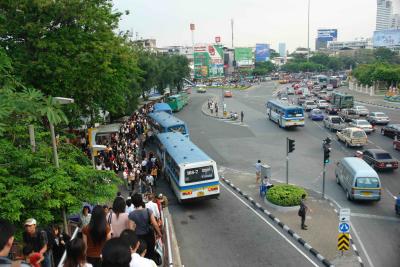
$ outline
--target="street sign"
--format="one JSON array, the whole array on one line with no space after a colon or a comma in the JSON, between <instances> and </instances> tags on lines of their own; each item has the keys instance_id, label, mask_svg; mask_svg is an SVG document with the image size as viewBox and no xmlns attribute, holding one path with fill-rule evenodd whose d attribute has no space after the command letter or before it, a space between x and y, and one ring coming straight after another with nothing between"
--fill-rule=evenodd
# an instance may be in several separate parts
<instances>
[{"instance_id":1,"label":"street sign","mask_svg":"<svg viewBox=\"0 0 400 267\"><path fill-rule=\"evenodd\" d=\"M340 208L339 217L339 221L342 222L350 222L350 209L346 208L342 208L341 210Z\"/></svg>"},{"instance_id":2,"label":"street sign","mask_svg":"<svg viewBox=\"0 0 400 267\"><path fill-rule=\"evenodd\" d=\"M344 233L349 233L350 229L350 225L349 224L345 222L341 222L340 224L339 222L339 232Z\"/></svg>"},{"instance_id":3,"label":"street sign","mask_svg":"<svg viewBox=\"0 0 400 267\"><path fill-rule=\"evenodd\" d=\"M347 250L349 250L350 244L349 234L347 233L342 233L338 235L338 244L337 249L342 251Z\"/></svg>"}]
</instances>

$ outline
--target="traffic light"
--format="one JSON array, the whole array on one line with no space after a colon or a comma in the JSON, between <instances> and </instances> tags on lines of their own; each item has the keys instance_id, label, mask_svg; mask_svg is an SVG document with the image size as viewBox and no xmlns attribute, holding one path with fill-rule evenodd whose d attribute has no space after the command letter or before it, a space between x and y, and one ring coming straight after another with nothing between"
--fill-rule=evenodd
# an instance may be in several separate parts
<instances>
[{"instance_id":1,"label":"traffic light","mask_svg":"<svg viewBox=\"0 0 400 267\"><path fill-rule=\"evenodd\" d=\"M331 149L330 147L326 147L325 149L324 147L324 162L325 164L330 162L329 161L329 160Z\"/></svg>"},{"instance_id":2,"label":"traffic light","mask_svg":"<svg viewBox=\"0 0 400 267\"><path fill-rule=\"evenodd\" d=\"M295 140L289 139L288 137L287 141L288 139L288 153L290 153L294 151L295 149Z\"/></svg>"}]
</instances>

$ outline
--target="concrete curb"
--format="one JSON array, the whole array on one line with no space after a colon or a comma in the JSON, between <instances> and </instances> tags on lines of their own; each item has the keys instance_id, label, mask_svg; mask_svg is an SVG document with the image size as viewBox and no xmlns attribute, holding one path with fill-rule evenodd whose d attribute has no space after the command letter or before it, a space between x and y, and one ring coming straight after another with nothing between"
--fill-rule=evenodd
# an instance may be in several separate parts
<instances>
[{"instance_id":1,"label":"concrete curb","mask_svg":"<svg viewBox=\"0 0 400 267\"><path fill-rule=\"evenodd\" d=\"M283 212L294 211L299 210L300 206L298 205L299 206L284 207L276 205L271 202L264 196L263 199L264 203L274 209L278 211Z\"/></svg>"},{"instance_id":2,"label":"concrete curb","mask_svg":"<svg viewBox=\"0 0 400 267\"><path fill-rule=\"evenodd\" d=\"M291 236L299 243L308 251L313 255L325 266L334 266L330 261L323 257L317 250L312 247L299 235L292 230L271 213L267 210L265 209L250 196L249 195L245 193L237 187L229 180L224 178L225 177L220 177L224 182L241 195L254 205L256 208L265 214L280 227L284 230Z\"/></svg>"},{"instance_id":3,"label":"concrete curb","mask_svg":"<svg viewBox=\"0 0 400 267\"><path fill-rule=\"evenodd\" d=\"M361 100L355 100L355 102L358 102L371 105L382 107L391 109L400 110L400 107L391 106L379 104L372 102L365 101Z\"/></svg>"},{"instance_id":4,"label":"concrete curb","mask_svg":"<svg viewBox=\"0 0 400 267\"><path fill-rule=\"evenodd\" d=\"M171 215L169 212L168 207L165 207L164 210L164 216L168 219L169 223L169 227L171 238L171 247L173 258L173 267L181 267L182 265L181 261L180 252L175 232L173 220ZM167 266L165 265L164 265L162 266Z\"/></svg>"}]
</instances>

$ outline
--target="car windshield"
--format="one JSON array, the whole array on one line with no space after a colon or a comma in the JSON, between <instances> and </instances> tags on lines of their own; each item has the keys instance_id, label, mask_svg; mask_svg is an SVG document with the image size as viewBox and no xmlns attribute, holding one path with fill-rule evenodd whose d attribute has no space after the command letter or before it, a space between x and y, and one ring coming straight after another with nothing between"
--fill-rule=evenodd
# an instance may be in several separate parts
<instances>
[{"instance_id":1,"label":"car windshield","mask_svg":"<svg viewBox=\"0 0 400 267\"><path fill-rule=\"evenodd\" d=\"M366 188L379 188L379 182L377 178L373 177L367 177L365 178L357 178L355 183L355 187Z\"/></svg>"},{"instance_id":2,"label":"car windshield","mask_svg":"<svg viewBox=\"0 0 400 267\"><path fill-rule=\"evenodd\" d=\"M321 100L318 102L323 103L328 103L324 100Z\"/></svg>"},{"instance_id":3,"label":"car windshield","mask_svg":"<svg viewBox=\"0 0 400 267\"><path fill-rule=\"evenodd\" d=\"M322 111L320 110L313 110L312 113L315 114L322 114Z\"/></svg>"},{"instance_id":4,"label":"car windshield","mask_svg":"<svg viewBox=\"0 0 400 267\"><path fill-rule=\"evenodd\" d=\"M358 120L357 125L365 126L369 126L370 124L366 121L359 121Z\"/></svg>"},{"instance_id":5,"label":"car windshield","mask_svg":"<svg viewBox=\"0 0 400 267\"><path fill-rule=\"evenodd\" d=\"M363 106L357 106L356 109L360 110L364 110L367 109Z\"/></svg>"},{"instance_id":6,"label":"car windshield","mask_svg":"<svg viewBox=\"0 0 400 267\"><path fill-rule=\"evenodd\" d=\"M307 101L306 104L309 105L313 105L316 103L313 101Z\"/></svg>"},{"instance_id":7,"label":"car windshield","mask_svg":"<svg viewBox=\"0 0 400 267\"><path fill-rule=\"evenodd\" d=\"M351 115L352 115L356 114L354 110L348 110L348 114Z\"/></svg>"},{"instance_id":8,"label":"car windshield","mask_svg":"<svg viewBox=\"0 0 400 267\"><path fill-rule=\"evenodd\" d=\"M377 117L385 117L387 116L383 113L375 113L374 116Z\"/></svg>"},{"instance_id":9,"label":"car windshield","mask_svg":"<svg viewBox=\"0 0 400 267\"><path fill-rule=\"evenodd\" d=\"M362 138L366 136L364 131L362 130L358 130L360 131L354 131L352 135L353 135L354 138Z\"/></svg>"},{"instance_id":10,"label":"car windshield","mask_svg":"<svg viewBox=\"0 0 400 267\"><path fill-rule=\"evenodd\" d=\"M332 123L341 123L342 122L341 118L337 117L334 117L331 119Z\"/></svg>"},{"instance_id":11,"label":"car windshield","mask_svg":"<svg viewBox=\"0 0 400 267\"><path fill-rule=\"evenodd\" d=\"M391 155L388 153L377 153L376 155L376 159L381 160L383 160L392 159Z\"/></svg>"}]
</instances>

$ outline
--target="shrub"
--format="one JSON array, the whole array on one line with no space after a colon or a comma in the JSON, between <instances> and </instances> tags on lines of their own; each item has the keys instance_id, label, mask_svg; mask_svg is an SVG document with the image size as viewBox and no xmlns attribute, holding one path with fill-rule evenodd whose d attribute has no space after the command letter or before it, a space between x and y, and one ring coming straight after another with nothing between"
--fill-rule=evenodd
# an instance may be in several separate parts
<instances>
[{"instance_id":1,"label":"shrub","mask_svg":"<svg viewBox=\"0 0 400 267\"><path fill-rule=\"evenodd\" d=\"M289 207L290 206L295 206L300 204L301 196L307 192L302 188L297 186L292 185L288 185L284 184L286 185L276 185L268 190L267 193L266 198L271 202L274 204L281 206Z\"/></svg>"}]
</instances>

